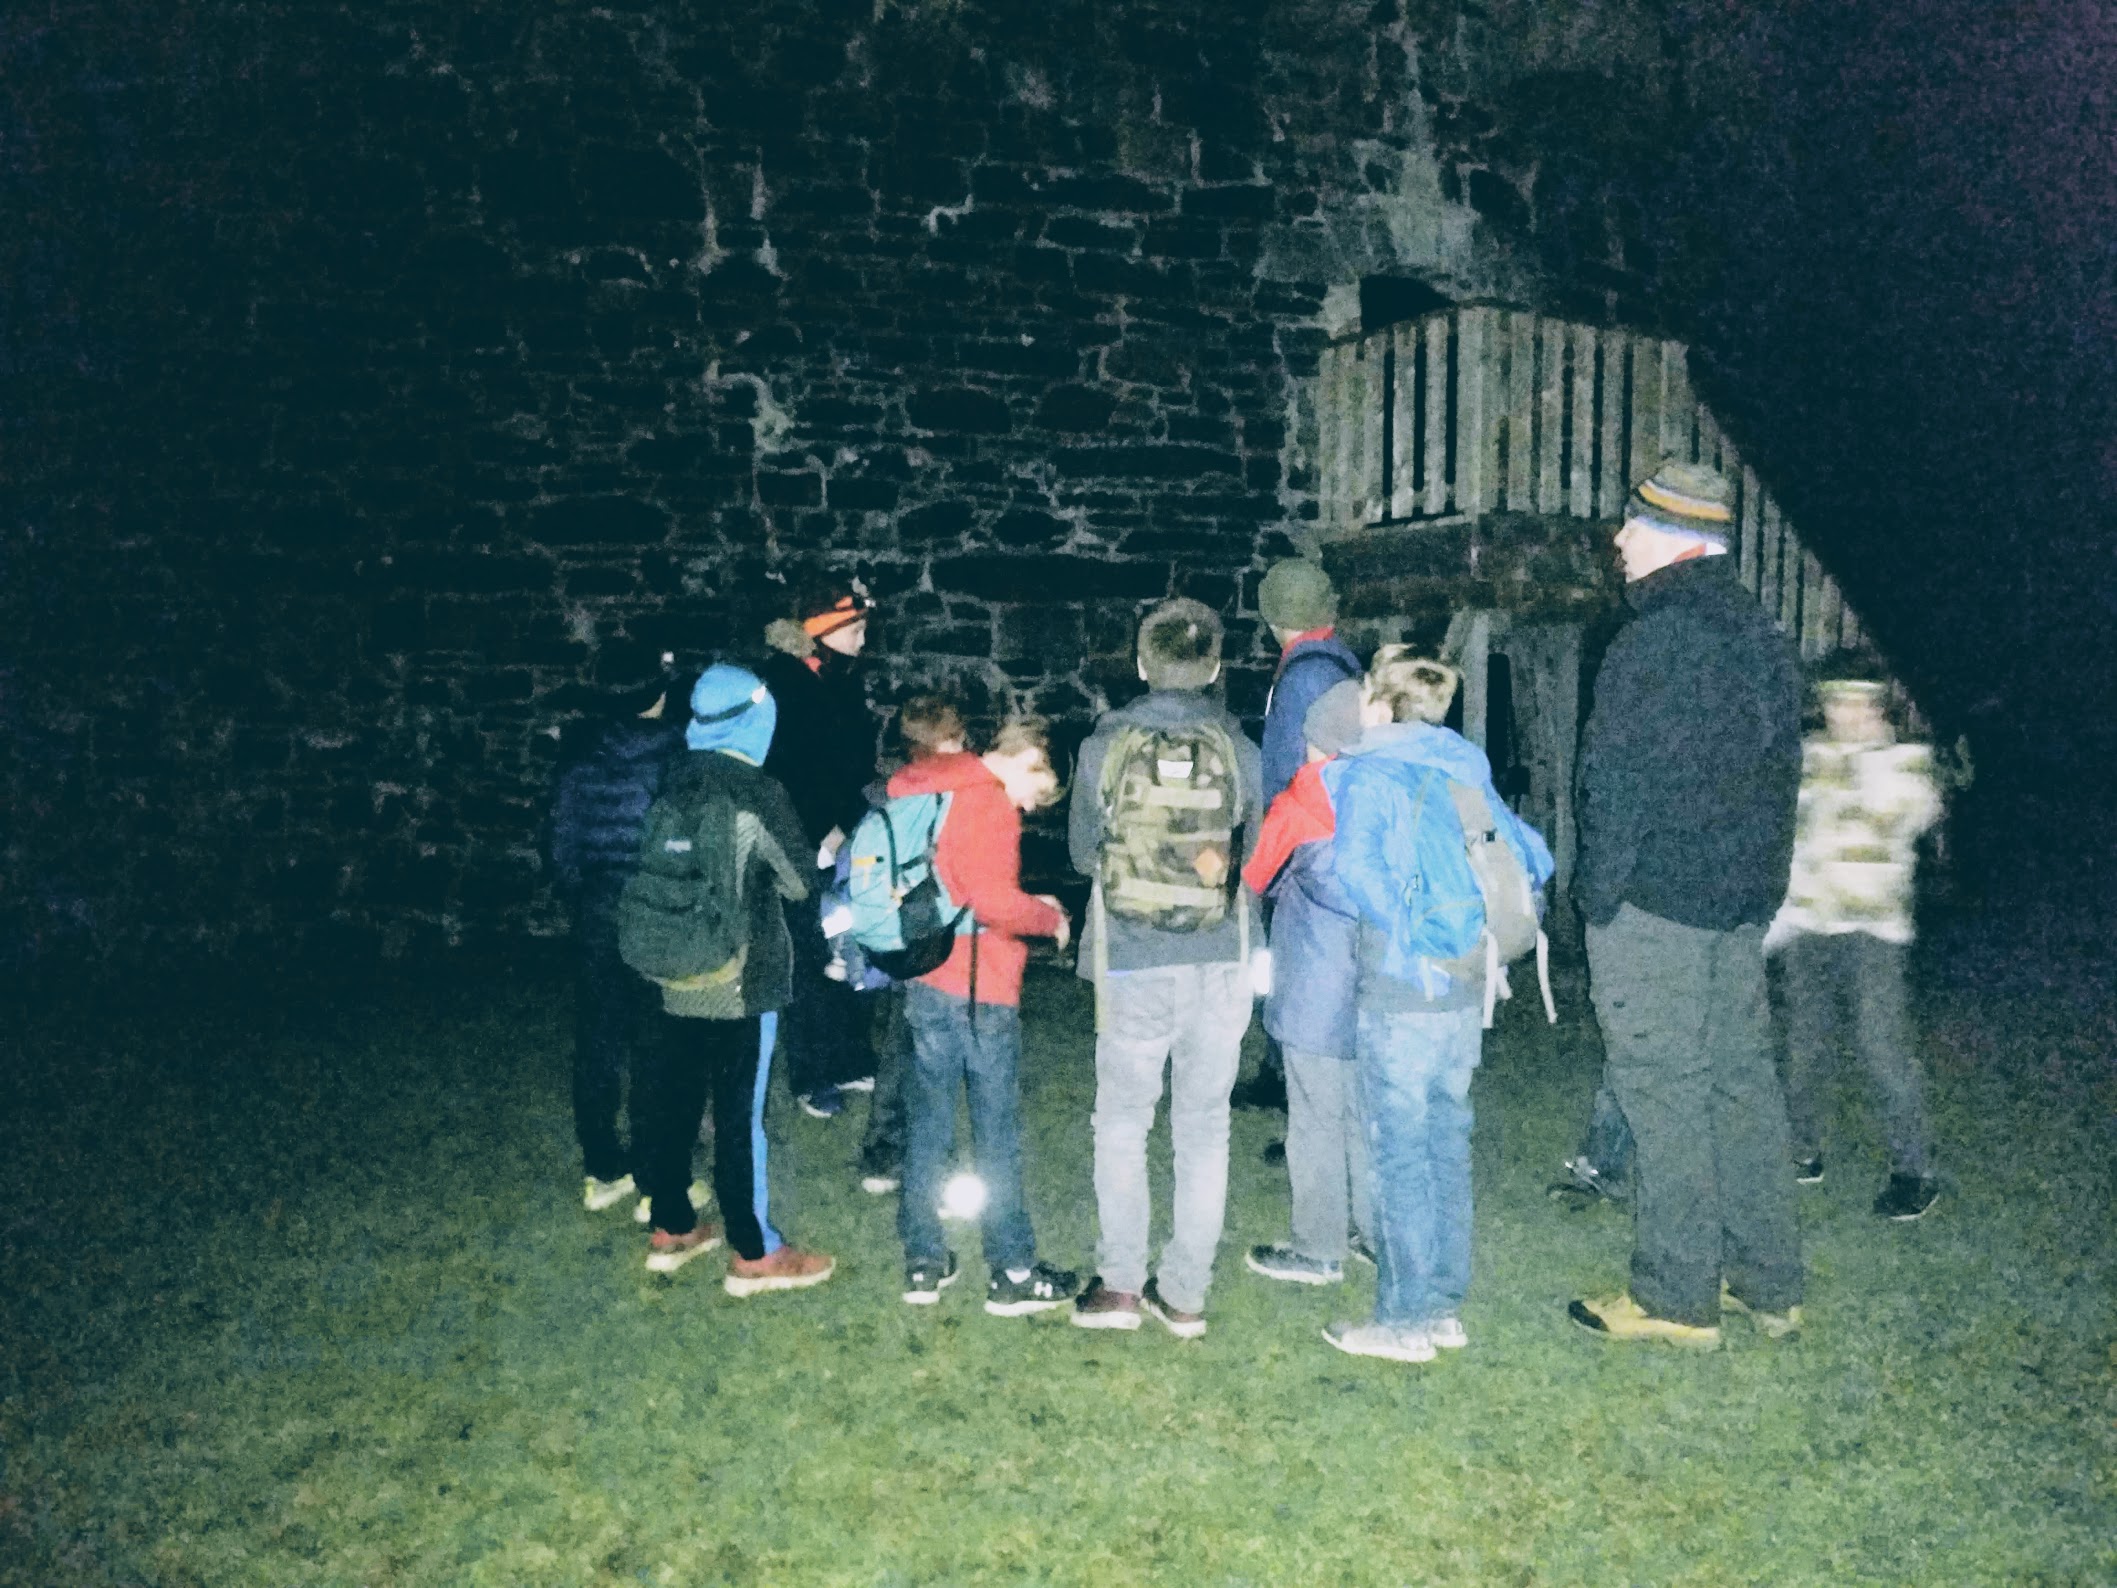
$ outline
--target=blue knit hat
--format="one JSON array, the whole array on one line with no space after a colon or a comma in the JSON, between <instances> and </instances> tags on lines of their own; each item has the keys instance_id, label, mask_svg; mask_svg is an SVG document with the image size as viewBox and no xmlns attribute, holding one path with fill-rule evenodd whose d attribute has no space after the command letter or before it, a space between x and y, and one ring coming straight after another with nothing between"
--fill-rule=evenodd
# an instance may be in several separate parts
<instances>
[{"instance_id":1,"label":"blue knit hat","mask_svg":"<svg viewBox=\"0 0 2117 1588\"><path fill-rule=\"evenodd\" d=\"M752 672L732 664L720 663L706 669L694 686L690 702L692 718L686 729L686 743L691 750L729 753L756 765L764 762L776 727L777 705L766 685Z\"/></svg>"}]
</instances>

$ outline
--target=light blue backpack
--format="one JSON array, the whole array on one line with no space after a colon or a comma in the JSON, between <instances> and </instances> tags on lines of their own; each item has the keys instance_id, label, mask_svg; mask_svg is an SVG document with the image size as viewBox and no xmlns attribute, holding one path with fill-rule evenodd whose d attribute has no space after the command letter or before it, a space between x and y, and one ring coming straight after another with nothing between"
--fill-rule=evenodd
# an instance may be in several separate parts
<instances>
[{"instance_id":1,"label":"light blue backpack","mask_svg":"<svg viewBox=\"0 0 2117 1588\"><path fill-rule=\"evenodd\" d=\"M847 901L853 914L850 934L874 967L900 982L928 974L947 961L957 936L970 934L976 928L970 910L951 899L935 867L936 845L954 796L945 792L902 795L870 810L851 834Z\"/></svg>"}]
</instances>

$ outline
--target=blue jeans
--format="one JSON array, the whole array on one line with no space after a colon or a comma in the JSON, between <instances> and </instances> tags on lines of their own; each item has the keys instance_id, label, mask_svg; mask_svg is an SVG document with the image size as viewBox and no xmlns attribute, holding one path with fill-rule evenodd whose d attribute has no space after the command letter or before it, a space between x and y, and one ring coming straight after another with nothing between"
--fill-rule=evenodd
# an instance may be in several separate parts
<instances>
[{"instance_id":1,"label":"blue jeans","mask_svg":"<svg viewBox=\"0 0 2117 1588\"><path fill-rule=\"evenodd\" d=\"M980 1224L984 1257L990 1268L1019 1270L1033 1265L1036 1245L1023 1194L1019 1087L1020 1017L1016 1007L980 1003L973 1029L970 1003L914 981L904 989L904 1013L912 1038L909 1064L904 1077L905 1150L898 1224L908 1264L938 1263L946 1252L939 1211L943 1180L953 1150L957 1085L967 1086L976 1171L988 1195Z\"/></svg>"},{"instance_id":2,"label":"blue jeans","mask_svg":"<svg viewBox=\"0 0 2117 1588\"><path fill-rule=\"evenodd\" d=\"M1371 1168L1378 1276L1375 1323L1412 1329L1457 1313L1469 1283L1472 1210L1470 1141L1473 1118L1468 1089L1481 1052L1481 1011L1474 1007L1433 1013L1362 1009L1357 1016L1357 1069Z\"/></svg>"}]
</instances>

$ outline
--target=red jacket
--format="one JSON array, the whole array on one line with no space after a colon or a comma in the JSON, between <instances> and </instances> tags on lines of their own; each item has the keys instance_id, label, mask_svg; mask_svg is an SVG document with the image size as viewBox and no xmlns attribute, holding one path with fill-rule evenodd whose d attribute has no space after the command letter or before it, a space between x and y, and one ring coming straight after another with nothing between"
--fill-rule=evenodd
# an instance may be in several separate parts
<instances>
[{"instance_id":1,"label":"red jacket","mask_svg":"<svg viewBox=\"0 0 2117 1588\"><path fill-rule=\"evenodd\" d=\"M902 768L887 783L890 797L950 790L954 795L936 845L936 869L950 899L971 909L980 929L977 935L977 1002L996 1005L1017 1006L1028 953L1023 937L1056 935L1063 917L1058 911L1022 892L1019 883L1020 816L997 777L974 755L964 752L922 758ZM959 938L948 961L920 981L957 998L969 999L972 938Z\"/></svg>"},{"instance_id":2,"label":"red jacket","mask_svg":"<svg viewBox=\"0 0 2117 1588\"><path fill-rule=\"evenodd\" d=\"M1299 769L1285 791L1273 801L1260 828L1257 844L1243 871L1243 879L1253 892L1263 897L1295 849L1306 843L1335 836L1335 812L1321 777L1323 762L1308 762Z\"/></svg>"}]
</instances>

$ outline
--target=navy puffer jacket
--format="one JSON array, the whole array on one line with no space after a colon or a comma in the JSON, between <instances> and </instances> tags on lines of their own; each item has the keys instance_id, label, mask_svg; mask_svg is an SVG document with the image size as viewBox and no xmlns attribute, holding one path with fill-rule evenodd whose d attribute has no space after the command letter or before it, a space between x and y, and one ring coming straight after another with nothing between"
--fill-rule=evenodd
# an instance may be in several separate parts
<instances>
[{"instance_id":1,"label":"navy puffer jacket","mask_svg":"<svg viewBox=\"0 0 2117 1588\"><path fill-rule=\"evenodd\" d=\"M591 728L578 753L563 760L555 781L548 831L548 851L561 895L574 904L611 904L635 869L647 815L671 762L685 751L679 722L628 719Z\"/></svg>"}]
</instances>

